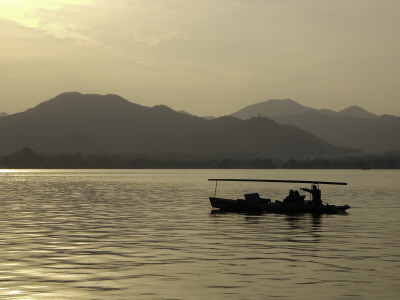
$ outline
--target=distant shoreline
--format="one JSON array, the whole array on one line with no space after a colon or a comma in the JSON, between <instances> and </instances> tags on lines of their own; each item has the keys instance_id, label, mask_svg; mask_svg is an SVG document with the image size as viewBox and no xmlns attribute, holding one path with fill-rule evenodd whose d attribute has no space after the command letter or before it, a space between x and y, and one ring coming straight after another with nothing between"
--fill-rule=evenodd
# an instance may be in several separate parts
<instances>
[{"instance_id":1,"label":"distant shoreline","mask_svg":"<svg viewBox=\"0 0 400 300\"><path fill-rule=\"evenodd\" d=\"M326 158L298 159L290 159L286 161L279 161L268 158L262 159L248 158L250 159L232 158L208 159L203 157L189 158L181 157L167 158L159 156L143 157L131 155L86 155L78 153L74 154L65 154L49 155L37 154L29 148L25 148L21 150L8 155L4 155L0 156L0 169L360 169L364 170L377 169L400 169L400 154L396 153L391 155L375 155L336 157Z\"/></svg>"}]
</instances>

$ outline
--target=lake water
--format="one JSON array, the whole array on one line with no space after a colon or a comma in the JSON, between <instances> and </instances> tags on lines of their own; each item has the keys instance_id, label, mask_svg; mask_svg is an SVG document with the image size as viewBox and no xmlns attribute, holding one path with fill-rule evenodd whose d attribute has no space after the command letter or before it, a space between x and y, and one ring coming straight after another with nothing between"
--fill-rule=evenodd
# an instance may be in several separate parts
<instances>
[{"instance_id":1,"label":"lake water","mask_svg":"<svg viewBox=\"0 0 400 300\"><path fill-rule=\"evenodd\" d=\"M400 171L361 170L20 170L0 170L0 299L271 299L399 299L400 293ZM352 206L347 215L324 215L317 217L308 214L295 216L271 214L253 215L229 213L213 213L207 196L214 195L215 184L207 178L244 178L316 180L348 182L348 186L321 186L323 200L332 204L348 204ZM298 184L252 183L222 183L218 184L217 195L237 198L248 192L257 192L274 200L283 198L290 188L303 187Z\"/></svg>"}]
</instances>

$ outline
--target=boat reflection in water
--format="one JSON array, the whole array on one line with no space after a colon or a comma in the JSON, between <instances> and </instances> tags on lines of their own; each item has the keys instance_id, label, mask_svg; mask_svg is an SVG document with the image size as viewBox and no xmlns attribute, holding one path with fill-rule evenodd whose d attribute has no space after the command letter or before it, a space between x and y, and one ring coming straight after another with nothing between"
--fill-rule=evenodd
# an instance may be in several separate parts
<instances>
[{"instance_id":1,"label":"boat reflection in water","mask_svg":"<svg viewBox=\"0 0 400 300\"><path fill-rule=\"evenodd\" d=\"M216 183L215 193L213 197L209 197L210 202L212 207L222 211L245 212L252 212L261 213L265 212L291 214L301 213L324 214L344 214L350 207L348 204L340 206L326 204L321 201L321 193L319 189L319 184L340 185L348 185L344 182L309 181L297 180L274 180L252 179L209 179L209 181L215 181ZM230 181L253 182L272 182L295 183L307 183L312 184L312 189L302 188L303 191L309 192L312 196L312 200L305 200L305 196L297 195L292 191L283 201L277 200L272 202L270 198L263 198L257 193L245 194L243 199L229 199L216 197L217 185L219 181Z\"/></svg>"}]
</instances>

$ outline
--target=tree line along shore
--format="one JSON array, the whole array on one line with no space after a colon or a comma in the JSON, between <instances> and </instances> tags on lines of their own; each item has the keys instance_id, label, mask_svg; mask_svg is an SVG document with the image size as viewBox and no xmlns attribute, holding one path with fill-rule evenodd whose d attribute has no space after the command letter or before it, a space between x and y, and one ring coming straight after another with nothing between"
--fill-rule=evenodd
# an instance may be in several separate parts
<instances>
[{"instance_id":1,"label":"tree line along shore","mask_svg":"<svg viewBox=\"0 0 400 300\"><path fill-rule=\"evenodd\" d=\"M292 159L285 161L277 161L269 158L261 159L241 159L223 158L215 159L178 157L180 156L175 154L175 157L155 156L150 157L133 155L86 155L78 153L72 154L63 154L51 155L37 154L31 149L26 147L21 150L8 155L4 155L0 156L0 168L5 169L274 169L278 168L285 169L400 169L400 153L397 152L380 155L349 156L341 157L326 157L302 159Z\"/></svg>"}]
</instances>

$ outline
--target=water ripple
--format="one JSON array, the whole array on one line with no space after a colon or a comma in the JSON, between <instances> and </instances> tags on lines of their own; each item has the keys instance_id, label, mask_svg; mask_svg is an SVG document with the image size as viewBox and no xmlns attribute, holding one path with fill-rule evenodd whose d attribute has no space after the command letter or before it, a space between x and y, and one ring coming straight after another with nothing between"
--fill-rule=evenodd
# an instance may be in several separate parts
<instances>
[{"instance_id":1,"label":"water ripple","mask_svg":"<svg viewBox=\"0 0 400 300\"><path fill-rule=\"evenodd\" d=\"M331 190L338 193L338 205L345 199L353 207L348 215L315 217L308 215L289 216L272 214L253 215L210 212L208 197L215 192L206 180L211 174L232 177L231 171L220 170L64 171L29 171L0 173L2 188L0 212L0 298L9 299L262 299L272 298L291 299L319 299L322 294L329 299L374 298L397 299L400 292L399 256L400 236L398 232L400 211L398 178L391 172L377 171L380 177L374 177L374 172L349 171L337 174L353 179L347 190ZM286 178L307 176L307 171L259 170L240 170L237 177L276 178L272 172L279 172ZM333 171L314 171L311 175L333 181L337 179ZM281 187L273 185L268 191L263 184L254 188L263 193L282 193ZM248 186L230 186L228 193L240 196ZM373 201L379 195L379 207Z\"/></svg>"}]
</instances>

